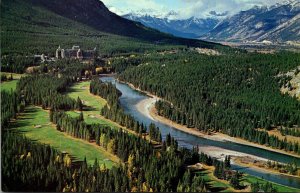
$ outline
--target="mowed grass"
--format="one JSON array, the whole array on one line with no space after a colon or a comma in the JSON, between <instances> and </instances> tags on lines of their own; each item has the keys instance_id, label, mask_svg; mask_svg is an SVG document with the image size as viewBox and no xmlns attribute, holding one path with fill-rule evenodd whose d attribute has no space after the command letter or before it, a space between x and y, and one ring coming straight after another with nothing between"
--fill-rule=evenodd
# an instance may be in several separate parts
<instances>
[{"instance_id":1,"label":"mowed grass","mask_svg":"<svg viewBox=\"0 0 300 193\"><path fill-rule=\"evenodd\" d=\"M240 181L240 185L244 185L245 189L240 190L236 190L230 185L228 181L220 180L213 176L213 172L212 167L207 167L204 168L206 169L196 172L196 173L200 175L207 181L210 186L210 190L214 191L229 192L247 192L251 191L251 183L255 183L258 182L261 184L266 184L267 182L266 180L256 177L249 175L244 175ZM300 192L300 189L289 187L274 183L272 183L273 187L275 187L278 192Z\"/></svg>"},{"instance_id":2,"label":"mowed grass","mask_svg":"<svg viewBox=\"0 0 300 193\"><path fill-rule=\"evenodd\" d=\"M11 73L1 72L1 74L5 74L8 78L12 75L13 76L13 80L5 81L1 81L1 91L6 90L4 91L8 91L15 90L16 88L17 83L19 79L23 76L25 75L23 74L19 74Z\"/></svg>"},{"instance_id":3,"label":"mowed grass","mask_svg":"<svg viewBox=\"0 0 300 193\"><path fill-rule=\"evenodd\" d=\"M267 182L266 180L256 177L249 175L245 175L242 180L241 183L250 183L248 184L259 182L261 184L266 184ZM272 183L273 187L275 187L278 192L300 192L300 189L290 187L281 185L280 184Z\"/></svg>"},{"instance_id":4,"label":"mowed grass","mask_svg":"<svg viewBox=\"0 0 300 193\"><path fill-rule=\"evenodd\" d=\"M115 155L110 154L100 147L95 144L79 139L74 138L70 136L63 132L57 131L55 125L51 124L48 112L38 107L30 106L25 108L26 109L15 122L12 123L12 127L18 131L22 132L27 137L33 140L41 143L48 144L60 151L65 151L75 158L75 160L82 160L86 157L88 164L93 164L96 158L100 164L105 164L107 168L110 168L117 163L119 163L119 159Z\"/></svg>"},{"instance_id":5,"label":"mowed grass","mask_svg":"<svg viewBox=\"0 0 300 193\"><path fill-rule=\"evenodd\" d=\"M114 128L119 128L121 127L117 124L111 121L104 118L104 117L100 116L100 110L108 103L104 99L98 96L94 95L89 92L90 81L83 81L85 82L80 82L75 84L70 88L68 90L68 96L76 100L77 100L78 96L82 101L85 106L83 110L84 119L86 123L90 124L97 123L113 127ZM77 117L79 116L79 112L71 111L67 113L73 117Z\"/></svg>"},{"instance_id":6,"label":"mowed grass","mask_svg":"<svg viewBox=\"0 0 300 193\"><path fill-rule=\"evenodd\" d=\"M234 191L233 187L229 184L229 182L222 180L217 179L213 174L213 167L212 167L207 166L206 168L198 172L195 172L204 178L205 181L208 182L210 190L214 192L218 191L225 192L234 192Z\"/></svg>"}]
</instances>

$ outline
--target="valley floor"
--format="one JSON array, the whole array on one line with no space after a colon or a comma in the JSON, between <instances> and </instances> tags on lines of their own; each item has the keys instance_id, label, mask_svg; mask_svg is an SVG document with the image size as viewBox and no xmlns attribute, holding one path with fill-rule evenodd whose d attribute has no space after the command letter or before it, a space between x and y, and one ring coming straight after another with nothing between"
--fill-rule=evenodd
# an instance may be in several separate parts
<instances>
[{"instance_id":1,"label":"valley floor","mask_svg":"<svg viewBox=\"0 0 300 193\"><path fill-rule=\"evenodd\" d=\"M155 102L160 99L160 98L150 93L139 90L141 89L135 88L132 84L128 83L125 83L127 84L132 88L136 90L144 93L151 97L151 98L143 100L138 104L136 105L138 110L146 116L152 119L153 120L159 121L169 126L184 132L200 137L202 137L217 141L228 141L241 144L255 147L268 150L269 151L277 152L288 155L293 156L296 158L300 158L300 155L298 155L294 153L287 152L283 150L276 149L262 145L261 145L244 140L245 139L231 137L227 135L220 133L214 133L210 135L209 135L198 130L194 128L188 128L187 126L176 123L164 117L158 115L156 110L154 106ZM300 143L300 139L296 138L298 139Z\"/></svg>"},{"instance_id":2,"label":"valley floor","mask_svg":"<svg viewBox=\"0 0 300 193\"><path fill-rule=\"evenodd\" d=\"M49 117L49 111L43 109L35 106L27 106L25 112L20 114L17 120L12 121L12 127L34 141L36 141L50 145L60 151L69 153L74 160L82 160L86 157L88 163L92 165L97 157L99 164L105 164L108 169L120 162L119 158L109 153L104 149L97 145L80 139L75 138L57 130L55 125L50 122ZM74 99L80 98L85 106L83 110L84 120L89 123L100 123L116 128L122 128L131 133L132 131L122 127L116 123L115 123L110 120L106 119L100 115L100 110L106 103L106 101L100 97L90 94L89 89L90 80L74 84L68 91L67 94ZM211 188L219 189L225 191L246 191L250 189L240 190L234 190L227 181L223 181L215 178L213 175L213 168L206 167L201 173L209 182ZM156 115L153 106L156 99L152 98L138 105L142 112L146 113L154 119L163 118ZM294 192L298 190L295 189L275 184L277 188L286 192ZM251 176L245 175L242 182L246 184L259 179ZM6 82L1 90L9 88L15 89L16 84L11 85ZM79 111L69 111L68 113L72 116L79 116ZM224 140L217 135L211 136L216 140ZM204 137L206 136L199 132L197 135ZM267 183L263 180L260 180L261 183Z\"/></svg>"}]
</instances>

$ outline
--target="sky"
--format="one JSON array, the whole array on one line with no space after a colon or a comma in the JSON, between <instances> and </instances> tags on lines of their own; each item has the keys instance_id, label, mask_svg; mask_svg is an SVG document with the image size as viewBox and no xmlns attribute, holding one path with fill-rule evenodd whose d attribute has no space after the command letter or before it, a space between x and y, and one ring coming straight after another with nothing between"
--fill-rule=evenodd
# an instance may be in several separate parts
<instances>
[{"instance_id":1,"label":"sky","mask_svg":"<svg viewBox=\"0 0 300 193\"><path fill-rule=\"evenodd\" d=\"M282 3L286 0L102 0L105 5L113 12L119 15L124 15L131 12L138 12L142 11L147 13L150 15L165 15L171 11L175 11L177 15L174 15L170 18L177 19L184 19L192 17L202 18L209 17L215 15L223 16L227 14L231 15L240 11L249 9L256 5L261 6L267 5L268 6L273 5L277 3Z\"/></svg>"}]
</instances>

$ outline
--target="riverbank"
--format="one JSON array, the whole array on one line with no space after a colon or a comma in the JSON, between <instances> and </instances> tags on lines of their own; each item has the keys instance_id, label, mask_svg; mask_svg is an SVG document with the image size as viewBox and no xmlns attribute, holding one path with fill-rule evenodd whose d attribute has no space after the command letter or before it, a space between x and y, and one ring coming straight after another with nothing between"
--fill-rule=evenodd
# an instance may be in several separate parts
<instances>
[{"instance_id":1,"label":"riverbank","mask_svg":"<svg viewBox=\"0 0 300 193\"><path fill-rule=\"evenodd\" d=\"M182 133L179 130L162 123L154 120L151 116L146 116L150 113L149 111L155 102L158 97L151 98L150 94L143 93L139 92L131 86L121 83L114 78L104 78L103 81L115 83L117 88L123 93L120 98L120 102L125 110L126 108L126 112L134 116L137 120L146 124L154 123L161 128L163 138L165 138L168 133L170 133L179 141L179 145L190 149L193 146L200 144L199 147L204 148L208 154L213 157L218 156L221 158L225 156L225 154L230 155L235 155L235 153L242 157L244 153L245 154L253 156L257 156L267 161L268 159L280 161L285 162L286 158L290 163L293 159L293 157L282 154L278 154L274 152L270 151L266 151L259 148L255 148L250 146L244 146L238 143L222 142L217 141ZM262 178L270 181L276 183L286 186L297 188L299 184L299 179L288 176L279 175L253 168L240 166L232 162L232 168L250 175L254 176L258 179ZM139 106L139 109L136 108Z\"/></svg>"},{"instance_id":2,"label":"riverbank","mask_svg":"<svg viewBox=\"0 0 300 193\"><path fill-rule=\"evenodd\" d=\"M156 110L154 106L155 99L151 98L152 99L147 99L142 101L141 103L137 104L137 109L141 112L146 112L143 114L150 114L150 116L153 120L158 121L184 132L200 137L209 139L217 141L229 141L235 143L243 144L244 145L255 146L249 142L239 139L235 138L219 133L215 133L211 135L205 134L195 129L191 128L187 128L187 127L176 123L170 120L158 115ZM300 176L292 175L284 173L280 173L279 171L271 169L260 167L254 164L250 163L243 163L242 159L246 157L250 158L253 162L262 163L266 163L268 160L260 157L244 153L238 152L233 151L217 147L208 146L204 147L199 147L199 151L217 158L217 159L224 160L226 155L231 155L233 158L231 163L241 166L248 167L264 171L265 172L279 175L283 175L298 178L300 179ZM145 110L146 108L150 112L144 111L140 111L143 110L143 105ZM277 152L273 149L269 150L268 148L261 148L268 150ZM282 153L289 154L285 152L279 152ZM260 149L259 145L256 147Z\"/></svg>"},{"instance_id":3,"label":"riverbank","mask_svg":"<svg viewBox=\"0 0 300 193\"><path fill-rule=\"evenodd\" d=\"M254 168L260 170L262 170L266 172L270 172L274 174L289 176L300 179L300 176L298 175L293 175L286 173L282 173L279 171L271 168L267 168L266 165L267 165L267 161L260 160L256 160L251 157L247 156L242 157L232 156L231 158L233 163L237 164L244 167L249 167ZM298 171L299 173L299 170Z\"/></svg>"},{"instance_id":4,"label":"riverbank","mask_svg":"<svg viewBox=\"0 0 300 193\"><path fill-rule=\"evenodd\" d=\"M261 145L257 144L238 138L231 137L227 135L220 133L213 133L210 135L204 133L194 128L189 128L183 125L178 124L164 117L158 115L157 111L153 105L152 105L149 113L151 117L155 120L159 121L174 128L193 135L206 138L213 140L220 141L227 141L244 145L250 146L267 150L295 157L296 158L300 158L300 155L298 155L291 153L283 151L284 150L275 149Z\"/></svg>"},{"instance_id":5,"label":"riverbank","mask_svg":"<svg viewBox=\"0 0 300 193\"><path fill-rule=\"evenodd\" d=\"M150 98L142 101L136 105L137 109L143 114L149 118L156 121L162 122L162 123L181 131L185 132L192 135L217 141L228 141L234 143L250 146L270 151L287 155L292 156L296 158L300 158L300 155L284 151L285 150L276 149L262 145L253 143L240 138L237 138L231 137L222 133L213 133L209 135L198 130L194 128L189 128L183 125L181 125L170 120L164 117L158 115L157 111L154 106L155 102L161 98L149 92L141 90L140 88L136 88L133 84L122 81L121 81L117 79L117 81L121 83L126 84L131 88L148 96L152 98Z\"/></svg>"}]
</instances>

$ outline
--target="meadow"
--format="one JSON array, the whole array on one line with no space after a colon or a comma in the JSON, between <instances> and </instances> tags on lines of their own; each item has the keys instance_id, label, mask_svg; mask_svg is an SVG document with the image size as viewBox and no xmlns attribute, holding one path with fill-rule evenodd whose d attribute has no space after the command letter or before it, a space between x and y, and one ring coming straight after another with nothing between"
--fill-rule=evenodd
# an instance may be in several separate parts
<instances>
[{"instance_id":1,"label":"meadow","mask_svg":"<svg viewBox=\"0 0 300 193\"><path fill-rule=\"evenodd\" d=\"M38 107L32 106L28 106L23 113L22 112L16 121L12 122L11 128L15 129L19 132L23 133L25 136L34 141L37 141L41 143L48 144L60 151L65 152L71 155L74 159L74 161L78 161L82 160L86 157L87 163L92 165L97 157L97 159L99 164L105 164L106 168L110 168L114 165L120 161L117 157L110 154L100 147L92 143L87 142L83 140L77 139L57 130L55 126L50 121L48 112Z\"/></svg>"},{"instance_id":2,"label":"meadow","mask_svg":"<svg viewBox=\"0 0 300 193\"><path fill-rule=\"evenodd\" d=\"M68 91L67 95L72 98L76 100L77 100L78 96L84 105L82 113L83 112L85 122L89 124L99 123L105 125L115 128L119 128L122 127L115 123L110 120L106 119L100 115L100 110L108 103L104 99L98 96L94 95L89 92L89 89L90 81L85 81L74 84L72 87L71 86L68 90ZM81 112L75 111L70 111L67 113L73 117L78 117L80 113Z\"/></svg>"},{"instance_id":3,"label":"meadow","mask_svg":"<svg viewBox=\"0 0 300 193\"><path fill-rule=\"evenodd\" d=\"M1 91L4 90L9 91L14 90L16 89L16 85L19 79L23 76L24 76L24 74L20 74L12 73L1 72L1 76L3 74L7 76L8 77L12 76L13 78L13 80L3 81L1 81Z\"/></svg>"},{"instance_id":4,"label":"meadow","mask_svg":"<svg viewBox=\"0 0 300 193\"><path fill-rule=\"evenodd\" d=\"M232 188L228 181L217 179L213 174L214 167L210 166L204 166L206 167L202 170L195 173L199 175L200 175L207 181L210 186L210 189L214 191L229 192L236 192L236 190ZM269 181L264 180L264 179L249 175L246 174L245 173L241 179L240 184L246 186L246 187L252 184L257 182L260 184L265 184ZM276 192L300 192L300 189L290 187L281 185L280 184L272 183L273 187L278 191ZM243 192L247 192L251 191L250 187L242 190Z\"/></svg>"}]
</instances>

